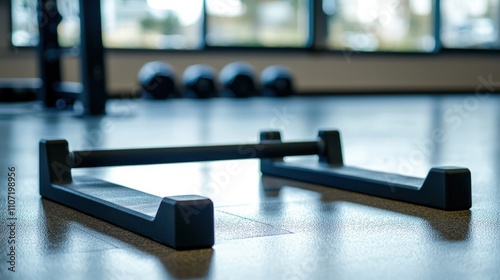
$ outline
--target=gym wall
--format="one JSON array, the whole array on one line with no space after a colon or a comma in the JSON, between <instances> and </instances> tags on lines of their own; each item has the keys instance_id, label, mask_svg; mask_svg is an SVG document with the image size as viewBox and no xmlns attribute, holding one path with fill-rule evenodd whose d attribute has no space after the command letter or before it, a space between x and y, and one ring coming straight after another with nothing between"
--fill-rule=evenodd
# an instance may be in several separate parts
<instances>
[{"instance_id":1,"label":"gym wall","mask_svg":"<svg viewBox=\"0 0 500 280\"><path fill-rule=\"evenodd\" d=\"M208 64L219 70L227 63L238 60L249 61L259 72L270 64L282 64L291 68L297 81L298 91L304 93L341 93L360 92L364 93L381 92L457 92L475 91L480 82L478 78L492 75L492 79L500 82L500 53L448 53L416 55L412 54L365 54L342 52L332 53L288 52L259 51L243 52L233 51L223 52L170 52L108 51L106 55L108 87L110 94L118 95L135 91L137 87L137 73L143 64L149 61L158 60L169 62L175 69L179 77L188 65L201 63ZM30 49L15 50L9 44L9 13L7 1L0 1L0 78L24 78L38 76L35 50ZM79 73L77 58L69 58L64 61L65 79L77 82Z\"/></svg>"}]
</instances>

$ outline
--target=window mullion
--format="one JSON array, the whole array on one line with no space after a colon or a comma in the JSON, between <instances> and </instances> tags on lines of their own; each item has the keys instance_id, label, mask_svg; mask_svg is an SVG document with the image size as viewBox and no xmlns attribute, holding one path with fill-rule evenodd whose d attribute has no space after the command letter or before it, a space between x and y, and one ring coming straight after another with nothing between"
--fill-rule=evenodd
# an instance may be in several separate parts
<instances>
[{"instance_id":1,"label":"window mullion","mask_svg":"<svg viewBox=\"0 0 500 280\"><path fill-rule=\"evenodd\" d=\"M328 47L326 45L328 33L327 27L328 23L328 20L327 16L323 10L323 0L309 0L309 6L310 8L309 12L310 18L309 31L309 47L313 50L324 50Z\"/></svg>"},{"instance_id":2,"label":"window mullion","mask_svg":"<svg viewBox=\"0 0 500 280\"><path fill-rule=\"evenodd\" d=\"M440 52L442 47L441 36L441 29L442 25L441 16L441 1L439 0L435 0L434 3L434 27L435 47L434 52Z\"/></svg>"}]
</instances>

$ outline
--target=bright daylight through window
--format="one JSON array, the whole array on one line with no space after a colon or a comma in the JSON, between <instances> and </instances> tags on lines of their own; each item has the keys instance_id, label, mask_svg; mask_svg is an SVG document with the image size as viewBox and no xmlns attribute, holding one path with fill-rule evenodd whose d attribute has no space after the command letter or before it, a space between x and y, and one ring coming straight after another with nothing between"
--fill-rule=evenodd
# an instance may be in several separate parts
<instances>
[{"instance_id":1,"label":"bright daylight through window","mask_svg":"<svg viewBox=\"0 0 500 280\"><path fill-rule=\"evenodd\" d=\"M432 51L436 48L435 31L434 0L323 0L327 3L331 1L329 5L324 5L325 11L329 16L329 29L328 44L333 49L349 49L363 51L420 51L427 52Z\"/></svg>"},{"instance_id":2,"label":"bright daylight through window","mask_svg":"<svg viewBox=\"0 0 500 280\"><path fill-rule=\"evenodd\" d=\"M201 49L205 46L285 47L306 48L310 43L311 6L309 0L204 0L192 0L101 0L102 12L103 40L106 48L145 49ZM329 50L383 51L406 52L433 52L440 46L447 48L500 49L500 0L361 0L322 0L323 11L327 16L327 35L324 39ZM36 18L36 0L12 0L12 44L19 47L36 46L38 34ZM64 20L59 26L60 42L62 46L73 46L79 43L79 30L78 0L57 0L58 6ZM436 3L440 3L441 22L437 22ZM436 39L437 29L441 34Z\"/></svg>"}]
</instances>

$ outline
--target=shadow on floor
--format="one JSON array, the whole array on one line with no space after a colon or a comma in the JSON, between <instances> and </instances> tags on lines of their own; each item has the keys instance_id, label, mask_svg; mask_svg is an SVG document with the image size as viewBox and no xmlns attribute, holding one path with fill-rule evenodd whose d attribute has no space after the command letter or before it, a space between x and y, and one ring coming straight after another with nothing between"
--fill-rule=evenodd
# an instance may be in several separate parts
<instances>
[{"instance_id":1,"label":"shadow on floor","mask_svg":"<svg viewBox=\"0 0 500 280\"><path fill-rule=\"evenodd\" d=\"M170 277L185 279L196 278L207 278L210 272L213 263L212 259L214 254L214 249L207 249L183 251L177 251L154 241L100 220L84 214L69 208L47 200L42 199L41 207L45 217L44 244L50 247L61 247L71 243L76 243L82 241L82 234L91 235L96 243L106 244L104 248L118 248L124 250L131 250L132 253L145 254L151 256L156 259ZM84 243L80 248L84 251L90 251ZM99 248L91 248L94 250L99 250ZM71 251L71 253L79 253L77 252Z\"/></svg>"},{"instance_id":2,"label":"shadow on floor","mask_svg":"<svg viewBox=\"0 0 500 280\"><path fill-rule=\"evenodd\" d=\"M417 217L426 220L434 231L434 236L441 240L448 241L461 241L469 239L471 216L471 211L445 211L398 201L391 200L348 191L321 186L316 186L296 181L267 176L263 176L261 180L262 189L264 196L276 198L284 186L289 187L312 191L316 192L321 194L321 201L325 203L332 203L338 201L348 202L367 206L402 214Z\"/></svg>"}]
</instances>

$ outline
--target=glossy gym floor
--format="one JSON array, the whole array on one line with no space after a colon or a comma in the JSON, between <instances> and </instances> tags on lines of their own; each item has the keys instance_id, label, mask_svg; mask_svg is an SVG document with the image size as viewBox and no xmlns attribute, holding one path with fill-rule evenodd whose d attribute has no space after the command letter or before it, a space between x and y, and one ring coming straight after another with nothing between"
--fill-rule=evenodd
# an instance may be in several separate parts
<instances>
[{"instance_id":1,"label":"glossy gym floor","mask_svg":"<svg viewBox=\"0 0 500 280\"><path fill-rule=\"evenodd\" d=\"M500 98L493 94L432 95L357 97L308 97L193 100L189 99L161 101L115 100L108 103L108 115L101 117L75 117L72 112L46 111L38 103L0 104L0 228L1 236L0 279L339 279L499 279L500 273ZM210 197L215 205L215 244L212 249L177 251L156 242L40 197L38 190L38 144L41 139L67 139L72 150L110 149L250 143L258 141L259 130L279 129L285 141L315 140L318 129L336 128L341 131L345 164L352 166L419 177L424 177L432 166L461 166L469 168L472 174L472 208L468 211L449 212L291 180L261 176L258 160L248 160L88 169L78 170L78 174L87 174L162 197L183 194L198 194ZM15 167L15 273L9 272L9 252L8 167Z\"/></svg>"}]
</instances>

